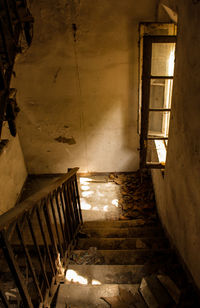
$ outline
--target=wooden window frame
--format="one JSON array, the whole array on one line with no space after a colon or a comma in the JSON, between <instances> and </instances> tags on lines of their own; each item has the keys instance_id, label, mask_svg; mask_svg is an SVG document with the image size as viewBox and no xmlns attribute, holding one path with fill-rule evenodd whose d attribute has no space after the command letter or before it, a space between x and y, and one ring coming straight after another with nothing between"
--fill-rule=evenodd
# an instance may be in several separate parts
<instances>
[{"instance_id":1,"label":"wooden window frame","mask_svg":"<svg viewBox=\"0 0 200 308\"><path fill-rule=\"evenodd\" d=\"M168 79L173 80L173 76L151 76L152 50L152 43L176 43L176 36L172 35L166 35L164 36L143 36L143 57L142 80L142 91L141 114L141 119L140 142L140 168L160 169L164 169L165 165L159 162L147 162L147 146L148 140L164 140L164 141L168 140L168 137L148 137L149 111L154 112L161 111L167 111L171 114L171 108L153 108L149 109L150 99L150 89L151 79Z\"/></svg>"}]
</instances>

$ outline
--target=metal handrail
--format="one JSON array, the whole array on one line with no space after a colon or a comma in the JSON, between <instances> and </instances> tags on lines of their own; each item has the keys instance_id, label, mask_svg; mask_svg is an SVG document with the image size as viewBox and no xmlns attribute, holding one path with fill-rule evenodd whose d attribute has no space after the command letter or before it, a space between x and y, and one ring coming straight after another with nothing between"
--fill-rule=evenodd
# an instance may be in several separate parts
<instances>
[{"instance_id":1,"label":"metal handrail","mask_svg":"<svg viewBox=\"0 0 200 308\"><path fill-rule=\"evenodd\" d=\"M82 218L77 180L77 175L78 168L74 168L53 183L36 193L4 214L0 216L0 247L4 255L4 261L8 266L14 282L17 288L24 307L50 307L50 303L59 284L59 279L64 277L63 275L66 268L67 259L69 258L69 254L76 242L76 236L82 223ZM6 299L5 290L0 287L1 296L1 300L5 307L10 307L2 300ZM28 268L28 277L24 278L24 267L27 263L26 272ZM34 290L34 294L30 294L30 285Z\"/></svg>"},{"instance_id":2,"label":"metal handrail","mask_svg":"<svg viewBox=\"0 0 200 308\"><path fill-rule=\"evenodd\" d=\"M70 178L76 174L79 168L73 168L66 174L52 183L35 193L26 199L22 202L19 203L16 207L12 208L0 216L0 231L2 230L16 219L16 217L22 216L27 210L31 210L35 205L37 203L41 201L41 199L45 198L48 194L56 189L65 182L69 180Z\"/></svg>"}]
</instances>

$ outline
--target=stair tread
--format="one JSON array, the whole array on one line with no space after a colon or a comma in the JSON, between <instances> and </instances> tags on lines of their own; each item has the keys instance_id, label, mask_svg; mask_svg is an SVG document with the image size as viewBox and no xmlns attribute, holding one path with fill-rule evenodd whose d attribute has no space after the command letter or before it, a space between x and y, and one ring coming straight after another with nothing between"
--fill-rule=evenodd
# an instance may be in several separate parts
<instances>
[{"instance_id":1,"label":"stair tread","mask_svg":"<svg viewBox=\"0 0 200 308\"><path fill-rule=\"evenodd\" d=\"M66 276L68 280L67 283L73 283L71 281L74 272L78 275L87 279L89 284L94 283L94 280L98 281L103 284L132 284L139 283L144 275L146 276L152 273L150 268L147 268L143 265L77 265L73 265L69 264L67 271Z\"/></svg>"},{"instance_id":2,"label":"stair tread","mask_svg":"<svg viewBox=\"0 0 200 308\"><path fill-rule=\"evenodd\" d=\"M134 296L134 301L135 299L134 304L135 308L148 308L148 307L142 296L139 292L136 292Z\"/></svg>"},{"instance_id":3,"label":"stair tread","mask_svg":"<svg viewBox=\"0 0 200 308\"><path fill-rule=\"evenodd\" d=\"M181 291L170 277L166 275L157 275L157 277L161 283L165 288L168 292L175 302L177 304L178 304L180 299L181 293Z\"/></svg>"},{"instance_id":4,"label":"stair tread","mask_svg":"<svg viewBox=\"0 0 200 308\"><path fill-rule=\"evenodd\" d=\"M151 291L148 287L146 280L143 278L140 285L139 290L140 293L143 298L144 298L145 302L149 308L160 308L156 300L156 299Z\"/></svg>"},{"instance_id":5,"label":"stair tread","mask_svg":"<svg viewBox=\"0 0 200 308\"><path fill-rule=\"evenodd\" d=\"M148 288L149 288L156 299L158 304L158 306L165 308L170 307L170 308L175 306L173 305L175 304L171 297L163 286L157 278L157 277L153 275L151 276L143 278L146 280Z\"/></svg>"},{"instance_id":6,"label":"stair tread","mask_svg":"<svg viewBox=\"0 0 200 308\"><path fill-rule=\"evenodd\" d=\"M171 250L167 249L134 249L130 250L96 250L96 252L91 254L86 250L75 250L71 255L70 265L71 264L110 264L114 265L119 264L119 265L138 264L138 265L143 264L147 262L152 262L152 264L163 262L163 258L167 259L172 256L175 260L174 256Z\"/></svg>"},{"instance_id":7,"label":"stair tread","mask_svg":"<svg viewBox=\"0 0 200 308\"><path fill-rule=\"evenodd\" d=\"M154 226L157 224L158 224L157 226L160 227L160 223L156 223L149 220L141 219L134 219L130 220L115 220L97 221L90 221L84 222L83 227L84 228L91 228L95 227L96 228L100 228L105 227L105 224L108 228L108 226L112 228L124 228L133 227L150 226Z\"/></svg>"},{"instance_id":8,"label":"stair tread","mask_svg":"<svg viewBox=\"0 0 200 308\"><path fill-rule=\"evenodd\" d=\"M65 304L73 305L77 307L90 307L96 307L100 308L109 307L109 305L102 300L101 297L111 297L119 295L119 288L129 290L134 294L138 291L139 284L110 284L94 286L88 285L81 285L65 284L61 284L58 293L58 298L56 308L63 308Z\"/></svg>"},{"instance_id":9,"label":"stair tread","mask_svg":"<svg viewBox=\"0 0 200 308\"><path fill-rule=\"evenodd\" d=\"M83 219L85 222L95 221L97 222L102 221L100 222L105 222L109 221L112 216L113 220L118 220L121 213L120 213L118 209L116 212L116 208L117 207L113 206L113 209L109 209L108 211L103 211L99 210L99 211L90 210L86 210L82 209L82 213Z\"/></svg>"},{"instance_id":10,"label":"stair tread","mask_svg":"<svg viewBox=\"0 0 200 308\"><path fill-rule=\"evenodd\" d=\"M140 283L142 278L153 273L152 271L152 267L147 267L144 265L87 265L69 264L66 275L66 283L74 283L73 280L78 274L81 278L87 279L88 284L92 284L95 280L103 284L131 284ZM167 290L170 288L171 292L168 293L173 297L179 298L180 294L178 289L173 282L172 282L169 277L166 281L167 276L159 275L161 279L165 284L164 285ZM156 268L155 271L156 273Z\"/></svg>"},{"instance_id":11,"label":"stair tread","mask_svg":"<svg viewBox=\"0 0 200 308\"><path fill-rule=\"evenodd\" d=\"M168 240L164 237L157 238L153 237L142 237L120 238L105 238L94 237L90 238L79 238L78 241L76 248L78 249L85 250L90 248L91 247L96 247L99 249L105 249L103 250L110 249L146 249L150 248L155 249L165 248L169 246L169 244Z\"/></svg>"},{"instance_id":12,"label":"stair tread","mask_svg":"<svg viewBox=\"0 0 200 308\"><path fill-rule=\"evenodd\" d=\"M122 230L126 229L128 230L132 229L139 230L149 230L153 229L152 230L156 229L156 230L160 229L158 230L164 230L159 226L154 226L156 225L151 226L147 225L149 226L129 226L121 228L119 227L113 227L107 226L107 223L105 223L104 226L100 227L96 226L90 227L84 227L84 224L82 227L83 230L108 230L117 229Z\"/></svg>"},{"instance_id":13,"label":"stair tread","mask_svg":"<svg viewBox=\"0 0 200 308\"><path fill-rule=\"evenodd\" d=\"M86 234L90 237L94 237L121 238L126 237L124 238L130 237L128 238L135 237L139 237L137 236L144 237L150 237L154 236L158 238L163 237L164 233L163 230L159 227L139 227L119 228L108 228L107 229L106 224L104 228L82 228L81 231Z\"/></svg>"},{"instance_id":14,"label":"stair tread","mask_svg":"<svg viewBox=\"0 0 200 308\"><path fill-rule=\"evenodd\" d=\"M136 253L145 252L151 252L153 253L158 251L159 253L161 251L166 252L174 251L171 249L139 249L141 250L135 249L128 249L116 250L118 249L112 250L107 250L101 249L96 251L106 253L110 252L112 253L116 252L120 253L123 252L128 252L132 253L132 252ZM85 252L85 250L82 250L76 249L73 251L77 253L81 252Z\"/></svg>"}]
</instances>

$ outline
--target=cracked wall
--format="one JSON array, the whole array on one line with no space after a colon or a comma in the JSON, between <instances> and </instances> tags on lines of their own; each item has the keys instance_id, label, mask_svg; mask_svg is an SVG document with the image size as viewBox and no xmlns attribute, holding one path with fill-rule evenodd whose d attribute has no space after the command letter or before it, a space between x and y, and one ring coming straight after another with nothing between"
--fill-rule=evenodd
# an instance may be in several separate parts
<instances>
[{"instance_id":1,"label":"cracked wall","mask_svg":"<svg viewBox=\"0 0 200 308\"><path fill-rule=\"evenodd\" d=\"M137 133L138 77L138 22L143 21L154 21L156 12L156 1L148 0L134 1L98 0L94 1L88 0L69 0L51 1L43 0L39 2L32 2L31 10L35 18L35 24L33 44L29 50L20 56L15 66L16 74L15 85L18 89L18 98L21 110L18 119L18 130L29 173L55 173L66 172L68 167L79 166L82 172L134 171L138 169L139 151L138 153L139 141Z\"/></svg>"}]
</instances>

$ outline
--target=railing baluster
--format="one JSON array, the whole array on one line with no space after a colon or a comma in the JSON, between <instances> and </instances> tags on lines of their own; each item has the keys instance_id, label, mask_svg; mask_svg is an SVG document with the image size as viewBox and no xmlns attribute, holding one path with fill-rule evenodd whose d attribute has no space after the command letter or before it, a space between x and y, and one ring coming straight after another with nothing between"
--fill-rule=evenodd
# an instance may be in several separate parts
<instances>
[{"instance_id":1,"label":"railing baluster","mask_svg":"<svg viewBox=\"0 0 200 308\"><path fill-rule=\"evenodd\" d=\"M68 186L69 193L71 196L72 206L75 217L75 224L77 228L77 226L79 223L80 222L82 217L79 217L79 210L77 206L77 202L76 195L77 193L79 197L78 188L78 184L77 187L77 191L75 190L74 183L76 179L76 172L69 180L67 184ZM73 169L69 168L68 167L68 171L70 171ZM77 223L77 217L78 219L78 224ZM75 229L76 232L76 228L75 227ZM80 203L80 200L79 201Z\"/></svg>"},{"instance_id":2,"label":"railing baluster","mask_svg":"<svg viewBox=\"0 0 200 308\"><path fill-rule=\"evenodd\" d=\"M41 218L39 208L37 208L36 211L37 215L40 228L40 229L44 243L47 254L49 260L50 266L53 276L55 276L55 266L52 261L51 255L49 249L49 248L45 234L44 229L43 227Z\"/></svg>"},{"instance_id":3,"label":"railing baluster","mask_svg":"<svg viewBox=\"0 0 200 308\"><path fill-rule=\"evenodd\" d=\"M76 230L76 214L74 210L72 198L69 185L69 182L67 182L65 186L66 195L67 195L69 202L69 207L70 207L73 220L73 234Z\"/></svg>"},{"instance_id":4,"label":"railing baluster","mask_svg":"<svg viewBox=\"0 0 200 308\"><path fill-rule=\"evenodd\" d=\"M16 207L0 217L0 244L16 285L18 289L23 303L23 307L32 308L36 301L40 302L40 306L45 304L53 294L51 288L56 280L60 265L66 267L66 260L75 242L75 238L78 227L82 222L80 203L76 178L76 173L79 168L73 168L69 173L40 191L21 203L21 206ZM27 261L29 272L33 282L33 285L37 295L31 298L27 284L14 255L14 246L11 246L11 237L13 245L17 245L21 244L21 248ZM5 307L9 307L9 303L1 289L0 296L1 301ZM28 238L26 238L26 233L27 229L23 229L28 226ZM29 247L29 239L31 239L31 247ZM18 234L16 238L14 232Z\"/></svg>"},{"instance_id":5,"label":"railing baluster","mask_svg":"<svg viewBox=\"0 0 200 308\"><path fill-rule=\"evenodd\" d=\"M58 197L58 191L55 192L55 197L57 208L58 213L60 222L61 232L62 230L63 240L64 248L67 249L67 241L63 225L61 213L60 208Z\"/></svg>"},{"instance_id":6,"label":"railing baluster","mask_svg":"<svg viewBox=\"0 0 200 308\"><path fill-rule=\"evenodd\" d=\"M16 221L12 223L11 223L7 229L7 237L9 241L11 239L16 225Z\"/></svg>"},{"instance_id":7,"label":"railing baluster","mask_svg":"<svg viewBox=\"0 0 200 308\"><path fill-rule=\"evenodd\" d=\"M76 219L76 229L79 224L79 218L77 206L75 197L72 185L72 181L70 180L68 184L69 189L71 196L71 198L72 202L75 215Z\"/></svg>"},{"instance_id":8,"label":"railing baluster","mask_svg":"<svg viewBox=\"0 0 200 308\"><path fill-rule=\"evenodd\" d=\"M81 209L81 206L79 194L78 184L77 180L77 176L75 173L75 184L76 198L78 203L79 215L81 223L82 225L83 221Z\"/></svg>"},{"instance_id":9,"label":"railing baluster","mask_svg":"<svg viewBox=\"0 0 200 308\"><path fill-rule=\"evenodd\" d=\"M4 253L5 258L7 262L16 284L17 287L21 296L23 303L25 307L33 308L33 305L26 285L24 281L23 277L21 273L18 265L15 259L14 254L12 248L7 239L7 237L5 231L1 231L0 234L0 239L1 247Z\"/></svg>"},{"instance_id":10,"label":"railing baluster","mask_svg":"<svg viewBox=\"0 0 200 308\"><path fill-rule=\"evenodd\" d=\"M60 195L61 205L63 213L65 228L65 232L67 236L68 241L68 245L69 244L72 238L72 236L69 226L67 214L67 208L64 200L63 199L62 192L61 188L59 194L60 192Z\"/></svg>"},{"instance_id":11,"label":"railing baluster","mask_svg":"<svg viewBox=\"0 0 200 308\"><path fill-rule=\"evenodd\" d=\"M75 179L74 176L71 180L71 189L73 197L73 203L75 208L76 214L78 220L78 224L82 223L81 222L81 218L80 218L78 205L76 193L75 183Z\"/></svg>"},{"instance_id":12,"label":"railing baluster","mask_svg":"<svg viewBox=\"0 0 200 308\"><path fill-rule=\"evenodd\" d=\"M58 227L56 216L53 202L51 195L50 198L50 204L54 220L56 232L58 240L59 248L61 257L63 257L64 256L63 249L61 242L60 236L59 232Z\"/></svg>"},{"instance_id":13,"label":"railing baluster","mask_svg":"<svg viewBox=\"0 0 200 308\"><path fill-rule=\"evenodd\" d=\"M43 298L40 287L39 288L39 283L34 269L33 264L24 240L21 229L20 228L19 223L16 224L16 228L18 235L18 237L20 241L24 251L28 264L33 280L35 287L38 293L39 297L41 301L42 302L43 302Z\"/></svg>"},{"instance_id":14,"label":"railing baluster","mask_svg":"<svg viewBox=\"0 0 200 308\"><path fill-rule=\"evenodd\" d=\"M75 223L75 219L73 211L71 206L65 183L62 185L63 195L64 199L67 213L67 216L69 223L71 238L72 240L74 232L75 228L74 227Z\"/></svg>"},{"instance_id":15,"label":"railing baluster","mask_svg":"<svg viewBox=\"0 0 200 308\"><path fill-rule=\"evenodd\" d=\"M58 255L57 244L55 238L55 233L54 233L52 225L50 216L48 204L49 200L49 198L45 203L43 208L46 221L47 226L50 239L55 252L54 251L55 256L54 260L55 258L55 261Z\"/></svg>"},{"instance_id":16,"label":"railing baluster","mask_svg":"<svg viewBox=\"0 0 200 308\"><path fill-rule=\"evenodd\" d=\"M32 223L30 219L31 218L27 216L26 218L27 218L28 223L31 234L34 244L34 245L36 248L39 259L40 264L42 273L46 284L47 288L50 289L50 285L46 272L44 263L42 257L39 246L38 246L35 234L33 228Z\"/></svg>"},{"instance_id":17,"label":"railing baluster","mask_svg":"<svg viewBox=\"0 0 200 308\"><path fill-rule=\"evenodd\" d=\"M2 291L1 289L0 292L0 297L3 304L5 308L9 308L10 306L6 297Z\"/></svg>"}]
</instances>

